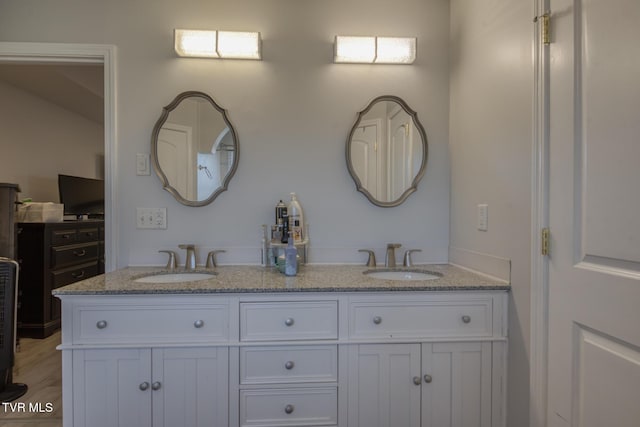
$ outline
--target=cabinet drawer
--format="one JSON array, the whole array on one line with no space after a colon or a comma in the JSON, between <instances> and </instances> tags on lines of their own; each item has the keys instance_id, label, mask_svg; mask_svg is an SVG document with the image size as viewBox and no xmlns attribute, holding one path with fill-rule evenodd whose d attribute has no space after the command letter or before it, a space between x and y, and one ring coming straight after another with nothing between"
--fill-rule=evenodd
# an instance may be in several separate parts
<instances>
[{"instance_id":1,"label":"cabinet drawer","mask_svg":"<svg viewBox=\"0 0 640 427\"><path fill-rule=\"evenodd\" d=\"M352 301L349 310L349 334L351 338L419 338L442 337L479 337L492 335L492 300L488 298L475 300L401 301Z\"/></svg>"},{"instance_id":2,"label":"cabinet drawer","mask_svg":"<svg viewBox=\"0 0 640 427\"><path fill-rule=\"evenodd\" d=\"M55 289L77 281L92 277L98 275L98 263L96 259L94 261L71 267L65 269L57 270L51 272L52 278L52 289Z\"/></svg>"},{"instance_id":3,"label":"cabinet drawer","mask_svg":"<svg viewBox=\"0 0 640 427\"><path fill-rule=\"evenodd\" d=\"M316 426L337 425L337 388L290 388L288 389L257 389L240 391L240 416L241 426Z\"/></svg>"},{"instance_id":4,"label":"cabinet drawer","mask_svg":"<svg viewBox=\"0 0 640 427\"><path fill-rule=\"evenodd\" d=\"M77 234L77 242L91 242L100 240L99 228L97 227L89 227L79 228Z\"/></svg>"},{"instance_id":5,"label":"cabinet drawer","mask_svg":"<svg viewBox=\"0 0 640 427\"><path fill-rule=\"evenodd\" d=\"M247 384L318 382L337 382L337 347L333 344L323 346L297 346L275 347L244 347L240 349L240 383Z\"/></svg>"},{"instance_id":6,"label":"cabinet drawer","mask_svg":"<svg viewBox=\"0 0 640 427\"><path fill-rule=\"evenodd\" d=\"M76 308L74 314L74 342L79 344L88 343L150 343L161 342L165 343L178 342L216 342L228 340L228 305L213 305L181 307L173 305L145 305L135 306L131 305L126 307L82 306Z\"/></svg>"},{"instance_id":7,"label":"cabinet drawer","mask_svg":"<svg viewBox=\"0 0 640 427\"><path fill-rule=\"evenodd\" d=\"M51 245L64 245L76 243L78 238L77 234L77 230L74 228L69 228L67 229L57 229L51 230Z\"/></svg>"},{"instance_id":8,"label":"cabinet drawer","mask_svg":"<svg viewBox=\"0 0 640 427\"><path fill-rule=\"evenodd\" d=\"M337 339L337 301L322 301L308 302L297 301L293 302L261 303L240 303L240 339L244 341L293 340L310 340Z\"/></svg>"},{"instance_id":9,"label":"cabinet drawer","mask_svg":"<svg viewBox=\"0 0 640 427\"><path fill-rule=\"evenodd\" d=\"M54 247L51 248L51 267L55 268L66 265L82 263L86 260L96 259L98 255L98 242L87 243L64 246Z\"/></svg>"}]
</instances>

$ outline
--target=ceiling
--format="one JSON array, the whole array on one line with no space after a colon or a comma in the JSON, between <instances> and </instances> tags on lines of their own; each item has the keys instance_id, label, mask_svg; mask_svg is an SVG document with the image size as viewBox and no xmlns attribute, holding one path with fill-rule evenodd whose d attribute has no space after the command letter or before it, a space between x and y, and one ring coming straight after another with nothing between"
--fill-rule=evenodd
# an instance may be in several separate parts
<instances>
[{"instance_id":1,"label":"ceiling","mask_svg":"<svg viewBox=\"0 0 640 427\"><path fill-rule=\"evenodd\" d=\"M0 81L4 82L70 111L102 125L104 121L103 64L23 64L4 63L0 65Z\"/></svg>"}]
</instances>

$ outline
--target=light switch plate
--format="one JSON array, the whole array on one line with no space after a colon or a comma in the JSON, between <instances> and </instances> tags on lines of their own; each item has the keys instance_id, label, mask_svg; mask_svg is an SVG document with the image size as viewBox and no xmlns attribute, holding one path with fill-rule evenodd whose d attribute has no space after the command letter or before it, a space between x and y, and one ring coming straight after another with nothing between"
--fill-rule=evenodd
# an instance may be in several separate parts
<instances>
[{"instance_id":1,"label":"light switch plate","mask_svg":"<svg viewBox=\"0 0 640 427\"><path fill-rule=\"evenodd\" d=\"M139 229L167 229L167 221L166 208L141 208L137 207L136 210L136 227Z\"/></svg>"},{"instance_id":2,"label":"light switch plate","mask_svg":"<svg viewBox=\"0 0 640 427\"><path fill-rule=\"evenodd\" d=\"M477 229L480 231L488 231L488 204L478 204L477 207Z\"/></svg>"},{"instance_id":3,"label":"light switch plate","mask_svg":"<svg viewBox=\"0 0 640 427\"><path fill-rule=\"evenodd\" d=\"M150 161L149 154L140 153L136 155L136 174L139 176L150 175Z\"/></svg>"}]
</instances>

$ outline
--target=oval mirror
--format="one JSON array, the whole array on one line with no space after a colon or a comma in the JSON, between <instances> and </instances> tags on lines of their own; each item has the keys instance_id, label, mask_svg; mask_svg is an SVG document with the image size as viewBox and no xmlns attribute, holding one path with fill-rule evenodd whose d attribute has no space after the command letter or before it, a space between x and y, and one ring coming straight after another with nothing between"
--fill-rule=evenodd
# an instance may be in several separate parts
<instances>
[{"instance_id":1,"label":"oval mirror","mask_svg":"<svg viewBox=\"0 0 640 427\"><path fill-rule=\"evenodd\" d=\"M428 150L426 134L414 111L400 98L387 95L375 98L364 110L358 113L358 117L349 135L346 146L346 155L348 169L356 184L357 190L363 193L373 204L383 207L391 207L399 205L413 192L417 189L417 185L425 172Z\"/></svg>"},{"instance_id":2,"label":"oval mirror","mask_svg":"<svg viewBox=\"0 0 640 427\"><path fill-rule=\"evenodd\" d=\"M170 104L163 108L162 114L152 132L151 151L154 168L165 189L171 193L179 203L190 206L203 206L212 202L221 192L225 191L238 165L239 146L235 130L229 121L225 110L218 105L211 97L204 93L195 91L180 93Z\"/></svg>"}]
</instances>

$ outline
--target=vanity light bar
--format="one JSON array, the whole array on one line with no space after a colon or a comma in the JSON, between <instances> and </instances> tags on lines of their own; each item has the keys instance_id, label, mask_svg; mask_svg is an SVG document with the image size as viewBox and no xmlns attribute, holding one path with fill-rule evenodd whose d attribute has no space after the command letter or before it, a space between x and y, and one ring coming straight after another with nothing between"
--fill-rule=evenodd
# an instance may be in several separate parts
<instances>
[{"instance_id":1,"label":"vanity light bar","mask_svg":"<svg viewBox=\"0 0 640 427\"><path fill-rule=\"evenodd\" d=\"M388 37L366 36L335 36L334 53L334 63L363 63L386 64L410 64L414 62L416 58L416 52L417 38L413 37Z\"/></svg>"},{"instance_id":2,"label":"vanity light bar","mask_svg":"<svg viewBox=\"0 0 640 427\"><path fill-rule=\"evenodd\" d=\"M259 32L222 31L210 30L196 30L174 29L174 49L179 56L186 57L216 58L227 59L246 59L261 60L261 40Z\"/></svg>"}]
</instances>

